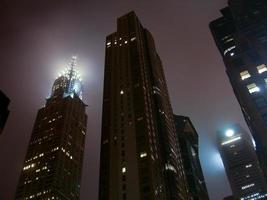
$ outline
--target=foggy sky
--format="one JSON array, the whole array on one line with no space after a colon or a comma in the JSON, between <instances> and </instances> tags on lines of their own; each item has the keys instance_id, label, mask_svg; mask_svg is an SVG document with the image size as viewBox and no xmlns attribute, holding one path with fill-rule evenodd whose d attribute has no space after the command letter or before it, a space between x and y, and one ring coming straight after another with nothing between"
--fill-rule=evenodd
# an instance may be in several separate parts
<instances>
[{"instance_id":1,"label":"foggy sky","mask_svg":"<svg viewBox=\"0 0 267 200\"><path fill-rule=\"evenodd\" d=\"M194 124L200 136L200 156L206 182L211 200L219 200L231 193L220 159L215 146L215 135L217 130L226 127L230 123L236 122L246 127L239 107L226 76L224 65L210 33L208 23L220 16L219 10L226 5L226 0L147 0L141 1L119 0L108 1L50 0L43 1L23 0L19 1L9 0L2 0L0 4L0 55L1 60L0 69L0 87L11 99L9 119L3 133L0 137L0 200L7 200L13 199L29 141L33 125L38 109L42 107L50 93L53 82L59 73L70 60L72 55L78 55L78 63L84 82L84 100L87 105L88 124L82 181L81 200L97 200L101 118L102 112L102 95L104 68L105 37L116 30L116 19L134 9L142 24L153 34L159 55L162 59L173 109L176 114L189 116Z\"/></svg>"}]
</instances>

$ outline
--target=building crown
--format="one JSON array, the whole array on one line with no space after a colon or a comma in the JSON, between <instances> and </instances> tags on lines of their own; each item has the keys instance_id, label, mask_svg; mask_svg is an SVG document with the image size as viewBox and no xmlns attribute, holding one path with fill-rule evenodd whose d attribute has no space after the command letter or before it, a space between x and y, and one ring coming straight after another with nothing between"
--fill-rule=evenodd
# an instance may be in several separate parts
<instances>
[{"instance_id":1,"label":"building crown","mask_svg":"<svg viewBox=\"0 0 267 200\"><path fill-rule=\"evenodd\" d=\"M81 76L77 69L77 57L75 56L73 56L69 65L59 76L55 81L52 90L52 97L58 96L59 95L63 95L63 97L67 97L68 96L74 97L74 95L78 96L81 100L82 98L82 81Z\"/></svg>"}]
</instances>

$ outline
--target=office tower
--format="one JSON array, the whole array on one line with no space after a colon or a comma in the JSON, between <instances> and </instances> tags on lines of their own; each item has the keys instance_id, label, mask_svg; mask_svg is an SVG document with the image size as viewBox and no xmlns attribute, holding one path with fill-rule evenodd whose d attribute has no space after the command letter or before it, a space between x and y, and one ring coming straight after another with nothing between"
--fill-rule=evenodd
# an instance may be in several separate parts
<instances>
[{"instance_id":1,"label":"office tower","mask_svg":"<svg viewBox=\"0 0 267 200\"><path fill-rule=\"evenodd\" d=\"M199 158L199 150L198 135L189 117L174 115L174 118L179 145L181 150L181 154L182 158L187 181L188 185L188 190L192 197L192 200L207 200L209 199L207 190Z\"/></svg>"},{"instance_id":2,"label":"office tower","mask_svg":"<svg viewBox=\"0 0 267 200\"><path fill-rule=\"evenodd\" d=\"M233 192L233 196L242 200L246 200L267 199L267 190L265 180L261 169L259 165L254 146L251 138L249 134L243 130L238 124L231 126L227 130L218 132L218 145L219 151L221 155L231 188Z\"/></svg>"},{"instance_id":3,"label":"office tower","mask_svg":"<svg viewBox=\"0 0 267 200\"><path fill-rule=\"evenodd\" d=\"M9 106L10 100L0 89L0 134L1 134L3 130L6 123L7 119L9 115L8 104Z\"/></svg>"},{"instance_id":4,"label":"office tower","mask_svg":"<svg viewBox=\"0 0 267 200\"><path fill-rule=\"evenodd\" d=\"M185 178L180 151L177 141L176 131L165 78L161 61L156 51L152 35L142 26L134 12L131 12L117 19L117 31L107 36L106 41L105 69L103 103L100 173L99 194L99 200L176 200L188 199Z\"/></svg>"},{"instance_id":5,"label":"office tower","mask_svg":"<svg viewBox=\"0 0 267 200\"><path fill-rule=\"evenodd\" d=\"M85 140L87 116L85 112L86 105L82 101L81 97L82 92L81 87L82 87L76 67L76 57L73 57L69 68L55 80L52 89L52 94L47 100L45 106L39 110L35 121L31 137L23 167L20 177L15 199L18 200L36 199L65 200L79 200L83 158Z\"/></svg>"},{"instance_id":6,"label":"office tower","mask_svg":"<svg viewBox=\"0 0 267 200\"><path fill-rule=\"evenodd\" d=\"M267 96L267 66L266 68L267 59L267 1L263 0L229 0L229 6L222 10L222 17L210 23L210 28L217 46L223 58L228 76L234 92L239 103L245 119L250 129L256 144L256 150L261 167L267 181Z\"/></svg>"}]
</instances>

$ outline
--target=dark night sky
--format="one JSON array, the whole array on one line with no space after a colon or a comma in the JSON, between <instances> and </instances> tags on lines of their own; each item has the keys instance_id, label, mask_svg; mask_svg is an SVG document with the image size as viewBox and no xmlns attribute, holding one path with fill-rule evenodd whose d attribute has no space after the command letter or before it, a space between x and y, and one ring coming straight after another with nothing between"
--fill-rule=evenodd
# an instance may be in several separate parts
<instances>
[{"instance_id":1,"label":"dark night sky","mask_svg":"<svg viewBox=\"0 0 267 200\"><path fill-rule=\"evenodd\" d=\"M45 98L49 95L53 81L73 55L78 55L78 62L83 75L84 83L84 100L89 106L87 110L88 116L88 126L81 194L81 200L97 200L101 115L105 41L105 37L116 30L116 18L134 9L143 25L151 31L154 37L159 54L162 59L174 113L190 116L200 136L200 157L211 200L219 200L230 193L227 180L215 146L215 135L217 130L226 127L228 123L237 122L246 127L238 105L226 76L223 63L208 28L208 23L220 15L219 9L226 6L226 0L145 0L141 1L119 0L110 1L48 0L44 1L28 0L17 1L13 0L2 0L0 4L0 53L1 57L0 72L0 87L12 100L10 107L11 113L6 128L0 138L0 200L13 200L19 175L23 162L37 110L45 103Z\"/></svg>"}]
</instances>

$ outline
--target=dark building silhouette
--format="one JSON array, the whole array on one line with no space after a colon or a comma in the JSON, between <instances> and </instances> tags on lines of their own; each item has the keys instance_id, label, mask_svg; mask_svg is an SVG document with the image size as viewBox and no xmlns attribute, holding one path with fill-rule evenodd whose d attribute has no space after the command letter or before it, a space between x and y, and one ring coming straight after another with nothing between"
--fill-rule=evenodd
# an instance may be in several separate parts
<instances>
[{"instance_id":1,"label":"dark building silhouette","mask_svg":"<svg viewBox=\"0 0 267 200\"><path fill-rule=\"evenodd\" d=\"M142 26L134 12L131 12L117 19L117 31L106 37L105 69L103 103L102 130L101 145L101 160L100 173L99 196L99 200L175 200L189 199L187 192L186 181L176 134L174 121L165 78L161 61L156 51L152 35Z\"/></svg>"},{"instance_id":2,"label":"dark building silhouette","mask_svg":"<svg viewBox=\"0 0 267 200\"><path fill-rule=\"evenodd\" d=\"M251 138L249 134L242 129L239 125L233 125L226 130L218 132L218 146L230 185L234 196L241 200L248 200L267 199L267 192L266 183L256 155L254 146Z\"/></svg>"},{"instance_id":3,"label":"dark building silhouette","mask_svg":"<svg viewBox=\"0 0 267 200\"><path fill-rule=\"evenodd\" d=\"M222 10L222 17L210 23L210 28L217 46L223 58L226 68L226 72L228 76L234 92L239 103L245 119L256 143L256 150L261 167L267 181L267 96L267 19L267 0L229 0L229 6Z\"/></svg>"},{"instance_id":4,"label":"dark building silhouette","mask_svg":"<svg viewBox=\"0 0 267 200\"><path fill-rule=\"evenodd\" d=\"M76 58L74 57L69 68L55 80L50 98L48 98L45 106L38 111L26 156L20 177L15 199L18 200L34 199L67 200L79 200L83 158L86 130L87 116L85 112L86 106L81 99L81 82L78 74L75 68L76 62Z\"/></svg>"},{"instance_id":5,"label":"dark building silhouette","mask_svg":"<svg viewBox=\"0 0 267 200\"><path fill-rule=\"evenodd\" d=\"M209 199L207 190L199 158L198 135L189 117L174 115L174 118L176 126L176 130L179 144L181 151L182 158L185 172L188 185L188 189L193 200L207 200Z\"/></svg>"},{"instance_id":6,"label":"dark building silhouette","mask_svg":"<svg viewBox=\"0 0 267 200\"><path fill-rule=\"evenodd\" d=\"M10 102L10 100L0 89L0 134L1 134L3 130L10 112L8 109L8 106Z\"/></svg>"}]
</instances>

